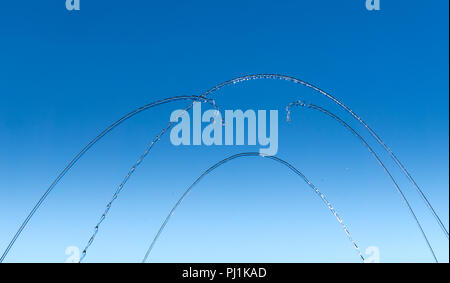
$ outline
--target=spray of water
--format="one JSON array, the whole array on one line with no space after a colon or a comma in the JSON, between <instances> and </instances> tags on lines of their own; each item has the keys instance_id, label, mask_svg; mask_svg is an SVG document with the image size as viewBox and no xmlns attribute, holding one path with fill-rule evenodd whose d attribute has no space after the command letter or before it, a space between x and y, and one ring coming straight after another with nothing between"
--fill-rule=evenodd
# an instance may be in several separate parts
<instances>
[{"instance_id":1,"label":"spray of water","mask_svg":"<svg viewBox=\"0 0 450 283\"><path fill-rule=\"evenodd\" d=\"M18 238L26 226L37 210L42 204L49 194L64 176L86 152L96 143L108 133L123 122L143 111L150 109L154 107L172 102L188 100L194 101L205 102L210 104L217 108L213 100L200 96L178 96L163 99L143 106L127 114L112 124L93 139L71 160L47 189L29 213L17 231L0 258L0 263L3 261ZM150 147L151 148L156 140L159 140L159 135L152 143ZM106 213L107 213L109 209L108 207ZM138 162L137 166L141 162ZM146 153L144 155L145 158Z\"/></svg>"},{"instance_id":2,"label":"spray of water","mask_svg":"<svg viewBox=\"0 0 450 283\"><path fill-rule=\"evenodd\" d=\"M359 256L364 263L364 258L358 246L355 241L352 237L346 225L344 224L342 219L339 215L336 210L319 189L308 180L305 175L289 163L277 157L256 152L248 152L246 153L241 153L230 156L216 163L203 172L185 191L172 208L161 225L158 231L146 252L146 253L142 261L144 263L146 262L156 242L159 237L177 208L182 202L191 190L207 175L213 171L226 163L238 158L253 157L261 157L273 160L280 163L288 168L303 179L314 192L318 195L338 221L345 233L348 238L357 252Z\"/></svg>"},{"instance_id":3,"label":"spray of water","mask_svg":"<svg viewBox=\"0 0 450 283\"><path fill-rule=\"evenodd\" d=\"M447 238L449 235L447 230L439 217L421 189L403 165L394 154L391 150L381 139L363 120L344 104L330 94L311 84L302 80L289 76L277 74L257 74L244 76L232 79L219 84L208 90L201 96L191 96L190 98L184 97L188 99L211 102L205 98L205 97L217 91L226 86L252 80L269 79L288 81L308 87L336 103L350 114L369 131L369 132L384 148L406 176L415 187L417 191L433 214ZM45 192L23 222L6 249L0 258L0 262L2 262L21 233L42 203L60 180L84 153L95 143L116 126L125 120L146 109L155 106L151 104L142 108L130 113L119 120L101 133L84 148L63 170ZM166 132L173 125L170 122L159 134L156 139ZM98 229L97 225L93 233L94 239ZM132 174L136 168L134 165L130 170ZM191 103L185 110L191 109L192 105ZM127 173L125 180L124 185L129 177ZM89 247L92 242L91 239L86 247ZM104 219L103 215L99 222L101 223ZM141 157L137 163L143 162ZM117 198L117 194L114 194L113 199ZM153 140L150 145L154 144L156 140ZM106 212L110 211L107 205ZM167 103L167 101L163 101L160 103ZM124 187L122 184L120 191ZM143 157L147 155L145 153Z\"/></svg>"},{"instance_id":4,"label":"spray of water","mask_svg":"<svg viewBox=\"0 0 450 283\"><path fill-rule=\"evenodd\" d=\"M291 103L286 107L287 113L287 121L290 122L291 120L291 108L294 106L298 106L305 107L308 109L313 109L325 114L332 118L336 121L342 125L347 129L362 142L386 173L387 174L404 201L411 215L415 221L435 261L438 262L437 258L433 249L424 231L422 226L409 202L393 176L370 145L366 141L359 133L339 117L338 116L323 108L312 104L307 104L302 101L296 101Z\"/></svg>"}]
</instances>

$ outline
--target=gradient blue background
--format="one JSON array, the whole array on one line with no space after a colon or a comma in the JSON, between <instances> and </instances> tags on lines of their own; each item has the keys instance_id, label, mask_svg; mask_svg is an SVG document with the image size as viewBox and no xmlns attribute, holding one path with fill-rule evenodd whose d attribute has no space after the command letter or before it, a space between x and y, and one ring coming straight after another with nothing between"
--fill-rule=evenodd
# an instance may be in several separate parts
<instances>
[{"instance_id":1,"label":"gradient blue background","mask_svg":"<svg viewBox=\"0 0 450 283\"><path fill-rule=\"evenodd\" d=\"M81 1L81 11L66 11L64 0L50 1L3 1L0 11L0 250L4 249L16 230L36 201L69 160L101 130L129 111L158 99L179 95L197 95L218 83L242 75L258 73L279 73L299 77L329 91L361 115L382 137L415 177L448 227L449 219L449 112L448 1L381 1L381 11L366 11L364 0L342 1ZM341 262L358 262L359 258L333 216L306 184L279 164L255 157L233 161L206 177L193 191L172 218L150 257L150 262ZM416 226L391 182L369 153L354 136L326 116L311 110L295 110L290 124L284 121L284 106L294 100L303 99L328 108L360 130L359 126L333 104L306 88L281 81L253 81L226 88L214 95L222 109L279 109L279 157L294 164L321 189L335 206L363 251L371 245L379 248L382 262L430 262L432 258ZM148 111L125 123L95 146L58 185L32 220L7 257L8 262L66 261L67 246L84 247L96 222L117 186L148 143L167 122L172 110L184 107L187 103L179 102ZM113 206L86 258L86 262L136 262L141 260L159 225L174 202L204 169L228 155L245 151L257 151L260 147L173 147L167 135L153 150L129 182ZM448 242L410 184L385 154L381 154L412 202L441 261L449 261Z\"/></svg>"}]
</instances>

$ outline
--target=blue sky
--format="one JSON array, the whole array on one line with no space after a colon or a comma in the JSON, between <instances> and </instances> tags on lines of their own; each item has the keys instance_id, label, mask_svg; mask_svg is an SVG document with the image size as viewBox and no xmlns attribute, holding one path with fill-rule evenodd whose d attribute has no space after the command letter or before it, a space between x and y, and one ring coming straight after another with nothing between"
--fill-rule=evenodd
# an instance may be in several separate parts
<instances>
[{"instance_id":1,"label":"blue sky","mask_svg":"<svg viewBox=\"0 0 450 283\"><path fill-rule=\"evenodd\" d=\"M81 11L66 11L63 0L51 1L5 2L0 12L0 250L4 249L25 216L58 173L97 133L129 111L158 99L179 95L197 95L219 83L238 76L259 73L279 73L297 77L319 86L343 101L377 131L416 179L448 227L449 220L448 161L449 138L448 83L449 70L448 1L381 1L381 11L366 11L364 1L171 1L81 1ZM304 182L281 166L270 161L253 158L232 161L205 178L191 193L171 220L150 257L150 262L210 261L265 262L358 262L359 258L333 216ZM289 102L300 99L322 106L341 116L364 135L381 155L411 200L440 261L448 261L448 242L407 180L362 128L335 105L304 87L280 81L252 81L228 87L213 95L221 109L279 109L279 157L292 163L323 191L334 205L363 251L372 245L379 248L381 262L430 262L432 258L415 224L387 176L357 139L331 119L312 110L294 109L291 124L284 121L284 108ZM168 121L171 111L186 106L186 102L177 102L141 114L123 124L88 152L54 190L32 220L9 254L6 261L65 261L67 246L84 247L96 222L117 186L148 143ZM246 151L257 151L259 147L173 147L166 135L135 173L113 206L86 258L86 262L140 262L165 215L184 190L209 166L229 155Z\"/></svg>"}]
</instances>

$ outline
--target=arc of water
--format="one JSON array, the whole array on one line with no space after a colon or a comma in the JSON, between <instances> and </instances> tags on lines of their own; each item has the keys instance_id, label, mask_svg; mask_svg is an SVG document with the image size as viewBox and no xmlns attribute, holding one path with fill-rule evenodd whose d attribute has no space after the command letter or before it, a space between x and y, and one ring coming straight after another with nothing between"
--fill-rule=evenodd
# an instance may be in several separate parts
<instances>
[{"instance_id":1,"label":"arc of water","mask_svg":"<svg viewBox=\"0 0 450 283\"><path fill-rule=\"evenodd\" d=\"M402 199L405 203L411 215L415 221L435 261L438 262L437 258L433 249L424 230L413 209L402 190L393 176L370 145L367 142L359 133L344 121L340 117L321 107L313 104L307 104L302 101L291 102L286 108L287 110L287 120L290 121L290 112L291 107L296 106L300 106L305 107L309 109L313 109L325 114L332 118L343 126L350 131L353 135L357 137L369 151L386 173L390 179L401 196Z\"/></svg>"},{"instance_id":2,"label":"arc of water","mask_svg":"<svg viewBox=\"0 0 450 283\"><path fill-rule=\"evenodd\" d=\"M66 166L59 174L55 180L51 184L44 193L27 216L15 234L0 258L0 264L4 260L7 255L21 233L35 213L42 204L46 198L58 183L64 176L75 164L90 148L108 133L116 127L125 121L137 114L141 112L154 107L157 106L176 101L189 100L204 102L208 103L216 107L215 102L211 99L200 96L176 96L159 100L141 107L127 114L112 124L104 130L88 143Z\"/></svg>"},{"instance_id":3,"label":"arc of water","mask_svg":"<svg viewBox=\"0 0 450 283\"><path fill-rule=\"evenodd\" d=\"M273 160L278 162L287 167L304 180L313 190L321 199L336 218L339 223L361 259L364 263L364 258L358 246L355 241L352 237L347 227L335 209L322 192L306 178L306 176L292 165L286 161L274 156L264 154L257 152L248 152L244 153L241 153L230 156L216 163L203 172L185 191L172 208L161 225L158 231L146 252L146 253L142 261L144 263L147 261L148 257L156 242L159 237L166 226L172 215L188 194L200 181L202 179L207 175L219 167L230 161L238 158L249 157L261 157Z\"/></svg>"}]
</instances>

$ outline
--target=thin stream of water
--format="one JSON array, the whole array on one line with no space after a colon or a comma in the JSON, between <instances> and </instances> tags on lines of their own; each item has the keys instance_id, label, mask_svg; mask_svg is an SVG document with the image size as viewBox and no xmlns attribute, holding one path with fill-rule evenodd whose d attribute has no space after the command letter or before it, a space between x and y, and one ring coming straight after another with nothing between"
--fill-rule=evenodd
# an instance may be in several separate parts
<instances>
[{"instance_id":1,"label":"thin stream of water","mask_svg":"<svg viewBox=\"0 0 450 283\"><path fill-rule=\"evenodd\" d=\"M207 175L213 171L226 163L230 161L238 158L251 157L261 157L273 160L282 164L290 169L296 174L302 178L314 191L318 195L338 221L345 233L348 238L357 252L359 256L364 263L364 258L358 246L355 241L352 237L346 225L344 224L342 219L339 215L336 210L321 191L307 179L305 175L289 163L281 159L274 156L266 155L261 153L255 152L248 152L233 155L226 158L218 162L210 167L201 174L185 191L172 208L161 225L158 231L146 252L146 253L142 261L144 263L146 262L157 240L166 226L168 222L178 207L182 202L191 190Z\"/></svg>"}]
</instances>

